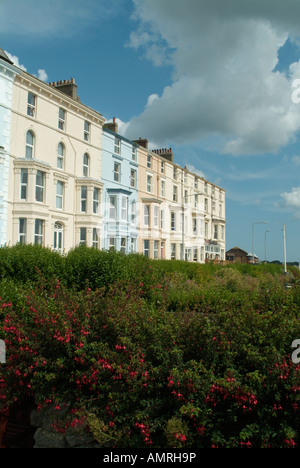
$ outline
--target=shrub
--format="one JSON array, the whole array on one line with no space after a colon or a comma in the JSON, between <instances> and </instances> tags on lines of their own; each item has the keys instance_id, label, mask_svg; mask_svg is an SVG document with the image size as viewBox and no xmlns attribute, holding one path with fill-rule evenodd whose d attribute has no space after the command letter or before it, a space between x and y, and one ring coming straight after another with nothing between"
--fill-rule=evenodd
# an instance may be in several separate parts
<instances>
[{"instance_id":1,"label":"shrub","mask_svg":"<svg viewBox=\"0 0 300 468\"><path fill-rule=\"evenodd\" d=\"M12 278L14 281L25 282L29 281L34 282L38 279L41 273L45 278L50 279L54 277L60 276L64 268L64 259L59 253L50 249L37 245L24 245L19 244L12 247L0 247L0 278Z\"/></svg>"},{"instance_id":2,"label":"shrub","mask_svg":"<svg viewBox=\"0 0 300 468\"><path fill-rule=\"evenodd\" d=\"M228 268L205 270L206 281L199 281L199 267L191 274L187 271L161 271L160 266L140 256L123 256L116 253L79 249L66 256L61 265L67 265L62 273L49 279L42 276L30 276L31 281L21 284L6 276L0 285L0 315L1 337L6 343L7 363L0 366L0 403L7 405L34 397L38 406L55 405L57 410L57 429L66 430L69 425L85 424L103 445L121 447L176 447L195 448L218 447L222 448L241 447L299 447L300 422L299 415L299 380L300 366L291 361L291 342L300 336L299 307L299 286L296 282L291 289L286 289L282 275L269 272L260 275ZM51 277L52 271L47 262L39 261Z\"/></svg>"}]
</instances>

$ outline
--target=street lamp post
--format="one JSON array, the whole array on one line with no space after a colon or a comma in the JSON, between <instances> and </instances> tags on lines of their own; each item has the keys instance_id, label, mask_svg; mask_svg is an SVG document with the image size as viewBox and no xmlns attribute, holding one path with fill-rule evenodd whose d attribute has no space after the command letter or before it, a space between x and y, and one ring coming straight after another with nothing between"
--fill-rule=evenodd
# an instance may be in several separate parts
<instances>
[{"instance_id":1,"label":"street lamp post","mask_svg":"<svg viewBox=\"0 0 300 468\"><path fill-rule=\"evenodd\" d=\"M285 276L287 274L286 257L286 243L285 228L285 224L283 224L283 230L282 228L283 234L283 239L284 255L284 272Z\"/></svg>"},{"instance_id":2,"label":"street lamp post","mask_svg":"<svg viewBox=\"0 0 300 468\"><path fill-rule=\"evenodd\" d=\"M267 224L267 221L262 221L264 222L258 222L252 223L252 263L254 263L254 225L257 224Z\"/></svg>"},{"instance_id":3,"label":"street lamp post","mask_svg":"<svg viewBox=\"0 0 300 468\"><path fill-rule=\"evenodd\" d=\"M266 236L267 232L271 232L268 228L265 232L265 264L266 262L266 257L267 259L266 250Z\"/></svg>"}]
</instances>

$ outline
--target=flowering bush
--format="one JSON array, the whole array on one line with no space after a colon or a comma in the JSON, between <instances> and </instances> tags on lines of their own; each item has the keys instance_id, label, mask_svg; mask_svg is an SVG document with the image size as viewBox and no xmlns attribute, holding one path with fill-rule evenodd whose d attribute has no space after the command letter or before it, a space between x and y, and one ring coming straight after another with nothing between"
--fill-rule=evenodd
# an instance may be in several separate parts
<instances>
[{"instance_id":1,"label":"flowering bush","mask_svg":"<svg viewBox=\"0 0 300 468\"><path fill-rule=\"evenodd\" d=\"M69 426L86 425L101 444L119 447L218 447L222 448L299 447L300 422L299 413L300 367L291 361L291 342L300 336L299 313L299 285L295 282L292 289L286 290L280 272L254 280L249 288L226 288L227 278L239 285L246 274L237 270L239 277L216 270L202 276L199 264L187 275L188 269L177 272L138 256L121 256L102 252L100 257L92 251L85 251L86 262L79 260L83 254L81 249L64 263L64 271L57 269L57 276L37 275L21 286L5 275L0 285L0 338L5 339L7 363L0 366L0 403L9 407L13 402L34 399L38 408L54 404L57 414L55 428L64 432ZM96 259L101 259L108 264L96 266Z\"/></svg>"}]
</instances>

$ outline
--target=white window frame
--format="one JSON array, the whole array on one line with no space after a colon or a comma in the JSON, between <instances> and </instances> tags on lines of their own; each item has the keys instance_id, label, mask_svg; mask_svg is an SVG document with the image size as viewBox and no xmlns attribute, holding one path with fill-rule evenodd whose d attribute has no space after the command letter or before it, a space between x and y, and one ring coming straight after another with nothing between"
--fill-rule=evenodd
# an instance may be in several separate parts
<instances>
[{"instance_id":1,"label":"white window frame","mask_svg":"<svg viewBox=\"0 0 300 468\"><path fill-rule=\"evenodd\" d=\"M26 243L27 231L27 218L22 218L24 217L20 218L19 219L19 242L20 244L24 244Z\"/></svg>"},{"instance_id":2,"label":"white window frame","mask_svg":"<svg viewBox=\"0 0 300 468\"><path fill-rule=\"evenodd\" d=\"M124 196L122 196L121 199L121 220L127 222L128 204L128 197Z\"/></svg>"},{"instance_id":3,"label":"white window frame","mask_svg":"<svg viewBox=\"0 0 300 468\"><path fill-rule=\"evenodd\" d=\"M99 249L99 229L97 228L93 228L93 232L92 245L95 249Z\"/></svg>"},{"instance_id":4,"label":"white window frame","mask_svg":"<svg viewBox=\"0 0 300 468\"><path fill-rule=\"evenodd\" d=\"M178 200L178 187L175 185L173 185L173 202L177 202Z\"/></svg>"},{"instance_id":5,"label":"white window frame","mask_svg":"<svg viewBox=\"0 0 300 468\"><path fill-rule=\"evenodd\" d=\"M144 226L149 227L150 225L150 205L144 205Z\"/></svg>"},{"instance_id":6,"label":"white window frame","mask_svg":"<svg viewBox=\"0 0 300 468\"><path fill-rule=\"evenodd\" d=\"M160 213L160 223L161 229L164 229L165 225L165 214L164 210L161 210Z\"/></svg>"},{"instance_id":7,"label":"white window frame","mask_svg":"<svg viewBox=\"0 0 300 468\"><path fill-rule=\"evenodd\" d=\"M170 254L170 258L172 259L176 259L176 245L175 243L171 243L170 247L171 249Z\"/></svg>"},{"instance_id":8,"label":"white window frame","mask_svg":"<svg viewBox=\"0 0 300 468\"><path fill-rule=\"evenodd\" d=\"M114 146L114 153L118 155L122 154L121 153L121 139L117 137L115 137Z\"/></svg>"},{"instance_id":9,"label":"white window frame","mask_svg":"<svg viewBox=\"0 0 300 468\"><path fill-rule=\"evenodd\" d=\"M122 237L121 239L120 250L122 253L126 254L127 248L127 241L126 237Z\"/></svg>"},{"instance_id":10,"label":"white window frame","mask_svg":"<svg viewBox=\"0 0 300 468\"><path fill-rule=\"evenodd\" d=\"M153 208L154 210L153 223L154 227L157 227L158 229L159 223L159 210L158 206L154 206Z\"/></svg>"},{"instance_id":11,"label":"white window frame","mask_svg":"<svg viewBox=\"0 0 300 468\"><path fill-rule=\"evenodd\" d=\"M65 147L63 143L61 141L58 145L57 150L57 168L62 169L64 169L64 163Z\"/></svg>"},{"instance_id":12,"label":"white window frame","mask_svg":"<svg viewBox=\"0 0 300 468\"><path fill-rule=\"evenodd\" d=\"M33 118L35 118L36 114L36 95L30 92L28 92L27 101L27 115Z\"/></svg>"},{"instance_id":13,"label":"white window frame","mask_svg":"<svg viewBox=\"0 0 300 468\"><path fill-rule=\"evenodd\" d=\"M170 214L170 222L171 220L170 224L171 230L172 232L176 231L176 213L172 211Z\"/></svg>"},{"instance_id":14,"label":"white window frame","mask_svg":"<svg viewBox=\"0 0 300 468\"><path fill-rule=\"evenodd\" d=\"M151 174L147 174L147 192L149 193L153 193L153 175Z\"/></svg>"},{"instance_id":15,"label":"white window frame","mask_svg":"<svg viewBox=\"0 0 300 468\"><path fill-rule=\"evenodd\" d=\"M153 253L154 259L158 259L159 249L159 242L158 240L154 240L154 248Z\"/></svg>"},{"instance_id":16,"label":"white window frame","mask_svg":"<svg viewBox=\"0 0 300 468\"><path fill-rule=\"evenodd\" d=\"M150 243L149 239L145 239L143 242L143 252L144 256L149 257L150 253Z\"/></svg>"},{"instance_id":17,"label":"white window frame","mask_svg":"<svg viewBox=\"0 0 300 468\"><path fill-rule=\"evenodd\" d=\"M45 221L40 219L35 219L35 226L34 243L40 245L44 245L44 237Z\"/></svg>"},{"instance_id":18,"label":"white window frame","mask_svg":"<svg viewBox=\"0 0 300 468\"><path fill-rule=\"evenodd\" d=\"M95 214L99 214L99 210L100 196L100 192L99 188L95 187L94 186L93 193L93 213Z\"/></svg>"},{"instance_id":19,"label":"white window frame","mask_svg":"<svg viewBox=\"0 0 300 468\"><path fill-rule=\"evenodd\" d=\"M131 169L130 172L130 185L132 188L136 188L137 184L137 171L135 169Z\"/></svg>"},{"instance_id":20,"label":"white window frame","mask_svg":"<svg viewBox=\"0 0 300 468\"><path fill-rule=\"evenodd\" d=\"M21 168L20 175L20 199L23 200L27 200L28 179L28 169L26 168Z\"/></svg>"},{"instance_id":21,"label":"white window frame","mask_svg":"<svg viewBox=\"0 0 300 468\"><path fill-rule=\"evenodd\" d=\"M63 226L60 222L56 222L54 225L54 240L53 244L54 250L56 250L60 252L62 252L63 248L63 235L64 229L63 231Z\"/></svg>"},{"instance_id":22,"label":"white window frame","mask_svg":"<svg viewBox=\"0 0 300 468\"><path fill-rule=\"evenodd\" d=\"M83 158L83 176L88 178L89 174L90 158L88 153L84 153Z\"/></svg>"},{"instance_id":23,"label":"white window frame","mask_svg":"<svg viewBox=\"0 0 300 468\"><path fill-rule=\"evenodd\" d=\"M137 210L137 206L135 201L133 201L131 205L131 223L134 224L136 223Z\"/></svg>"},{"instance_id":24,"label":"white window frame","mask_svg":"<svg viewBox=\"0 0 300 468\"><path fill-rule=\"evenodd\" d=\"M90 130L91 126L90 121L89 123L86 119L84 122L84 140L89 142L90 140Z\"/></svg>"},{"instance_id":25,"label":"white window frame","mask_svg":"<svg viewBox=\"0 0 300 468\"><path fill-rule=\"evenodd\" d=\"M85 227L80 227L80 235L79 244L80 246L87 245L87 228Z\"/></svg>"},{"instance_id":26,"label":"white window frame","mask_svg":"<svg viewBox=\"0 0 300 468\"><path fill-rule=\"evenodd\" d=\"M114 172L113 177L114 175L114 181L116 182L120 182L121 180L121 164L117 162L114 162Z\"/></svg>"},{"instance_id":27,"label":"white window frame","mask_svg":"<svg viewBox=\"0 0 300 468\"><path fill-rule=\"evenodd\" d=\"M37 202L44 203L45 185L45 173L37 169L36 174L35 195L35 198ZM41 177L42 184L41 186L38 182L38 177Z\"/></svg>"},{"instance_id":28,"label":"white window frame","mask_svg":"<svg viewBox=\"0 0 300 468\"><path fill-rule=\"evenodd\" d=\"M56 208L61 210L63 209L64 193L64 184L63 182L58 180L56 186Z\"/></svg>"},{"instance_id":29,"label":"white window frame","mask_svg":"<svg viewBox=\"0 0 300 468\"><path fill-rule=\"evenodd\" d=\"M25 154L25 158L27 159L31 159L34 157L35 145L35 135L32 130L28 130L26 134L26 139ZM32 141L28 141L28 136L32 137Z\"/></svg>"},{"instance_id":30,"label":"white window frame","mask_svg":"<svg viewBox=\"0 0 300 468\"><path fill-rule=\"evenodd\" d=\"M87 211L87 186L81 186L81 191L80 206L80 210L82 213L86 213Z\"/></svg>"},{"instance_id":31,"label":"white window frame","mask_svg":"<svg viewBox=\"0 0 300 468\"><path fill-rule=\"evenodd\" d=\"M109 198L109 219L114 220L116 220L117 214L117 199L116 195L110 195Z\"/></svg>"},{"instance_id":32,"label":"white window frame","mask_svg":"<svg viewBox=\"0 0 300 468\"><path fill-rule=\"evenodd\" d=\"M161 180L161 196L164 197L165 197L165 180Z\"/></svg>"},{"instance_id":33,"label":"white window frame","mask_svg":"<svg viewBox=\"0 0 300 468\"><path fill-rule=\"evenodd\" d=\"M135 161L136 163L137 157L137 149L136 147L132 147L132 161Z\"/></svg>"},{"instance_id":34,"label":"white window frame","mask_svg":"<svg viewBox=\"0 0 300 468\"><path fill-rule=\"evenodd\" d=\"M116 250L116 238L114 237L109 237L109 250Z\"/></svg>"},{"instance_id":35,"label":"white window frame","mask_svg":"<svg viewBox=\"0 0 300 468\"><path fill-rule=\"evenodd\" d=\"M65 130L66 113L65 109L64 109L60 107L59 109L58 124L58 128L63 131Z\"/></svg>"}]
</instances>

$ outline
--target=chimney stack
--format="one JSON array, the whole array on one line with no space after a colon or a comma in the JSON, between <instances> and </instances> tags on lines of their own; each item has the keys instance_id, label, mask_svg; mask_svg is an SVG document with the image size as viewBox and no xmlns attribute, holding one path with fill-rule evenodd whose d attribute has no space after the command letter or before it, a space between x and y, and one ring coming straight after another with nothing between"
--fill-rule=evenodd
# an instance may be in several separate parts
<instances>
[{"instance_id":1,"label":"chimney stack","mask_svg":"<svg viewBox=\"0 0 300 468\"><path fill-rule=\"evenodd\" d=\"M105 128L115 133L118 133L118 122L117 124L116 119L114 116L113 121L114 122L108 122L103 125L104 130Z\"/></svg>"},{"instance_id":2,"label":"chimney stack","mask_svg":"<svg viewBox=\"0 0 300 468\"><path fill-rule=\"evenodd\" d=\"M80 98L77 95L77 86L73 77L71 80L66 80L49 83L49 85L54 87L60 91L71 97L73 99L79 102L80 102Z\"/></svg>"},{"instance_id":3,"label":"chimney stack","mask_svg":"<svg viewBox=\"0 0 300 468\"><path fill-rule=\"evenodd\" d=\"M140 136L139 140L133 140L133 143L136 143L141 146L145 148L146 149L148 149L148 140L146 139L142 139Z\"/></svg>"},{"instance_id":4,"label":"chimney stack","mask_svg":"<svg viewBox=\"0 0 300 468\"><path fill-rule=\"evenodd\" d=\"M173 162L174 156L172 149L173 148L166 149L168 148L164 148L160 149L153 150L151 151L159 155L163 157L171 162Z\"/></svg>"}]
</instances>

